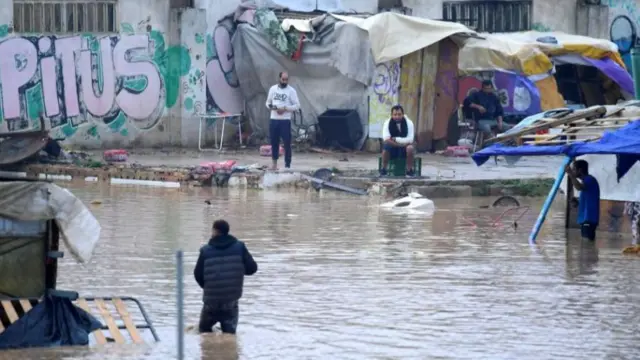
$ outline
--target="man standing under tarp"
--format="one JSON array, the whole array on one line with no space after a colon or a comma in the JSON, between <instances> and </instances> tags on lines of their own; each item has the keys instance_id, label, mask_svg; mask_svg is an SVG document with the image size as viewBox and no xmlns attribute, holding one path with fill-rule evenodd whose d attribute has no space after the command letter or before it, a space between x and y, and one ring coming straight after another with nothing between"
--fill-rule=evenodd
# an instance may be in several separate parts
<instances>
[{"instance_id":1,"label":"man standing under tarp","mask_svg":"<svg viewBox=\"0 0 640 360\"><path fill-rule=\"evenodd\" d=\"M580 225L582 237L591 241L595 241L597 227L599 223L600 205L600 190L598 181L593 176L589 174L589 165L587 161L583 160L578 160L573 162L573 166L569 165L565 168L566 173L569 177L576 190L580 191L578 207L578 224Z\"/></svg>"},{"instance_id":2,"label":"man standing under tarp","mask_svg":"<svg viewBox=\"0 0 640 360\"><path fill-rule=\"evenodd\" d=\"M219 322L223 333L235 334L238 323L239 313L238 300L242 297L244 279L245 275L254 275L257 271L257 265L244 243L229 234L230 228L229 224L223 220L216 220L213 225L213 236L206 245L202 247L194 271L195 280L203 290L203 306L200 317L199 332L204 333L211 332L214 325Z\"/></svg>"},{"instance_id":3,"label":"man standing under tarp","mask_svg":"<svg viewBox=\"0 0 640 360\"><path fill-rule=\"evenodd\" d=\"M279 75L279 83L272 86L269 90L266 103L267 108L271 109L269 129L273 162L271 170L277 170L277 162L279 157L280 139L281 137L283 142L285 155L285 168L290 168L292 157L291 143L292 139L291 132L291 122L292 114L300 108L300 104L296 90L292 87L288 85L289 77L287 72L281 72Z\"/></svg>"}]
</instances>

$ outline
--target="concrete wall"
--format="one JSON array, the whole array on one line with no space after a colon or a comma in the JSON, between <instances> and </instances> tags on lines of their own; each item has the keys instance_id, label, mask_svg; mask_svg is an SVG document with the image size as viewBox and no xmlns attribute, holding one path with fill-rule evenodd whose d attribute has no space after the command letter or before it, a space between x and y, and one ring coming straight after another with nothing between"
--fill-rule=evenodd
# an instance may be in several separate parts
<instances>
[{"instance_id":1,"label":"concrete wall","mask_svg":"<svg viewBox=\"0 0 640 360\"><path fill-rule=\"evenodd\" d=\"M40 117L45 118L55 137L66 137L71 144L94 148L165 146L169 145L195 147L198 141L199 114L206 112L235 114L243 112L244 104L234 67L234 56L230 41L235 30L231 19L223 19L240 5L241 0L194 0L195 9L169 9L169 0L119 0L118 10L120 34L84 36L12 33L12 0L0 9L0 133L30 129L37 125ZM635 42L640 20L640 0L605 0L605 7L578 7L578 0L534 0L533 21L535 29L561 31L610 38L622 45ZM403 5L415 16L437 19L442 17L442 0L403 0ZM377 12L378 0L341 0L343 7L349 11L371 13ZM628 59L628 51L622 51L623 57ZM206 133L212 134L210 123ZM262 5L269 0L257 0Z\"/></svg>"},{"instance_id":2,"label":"concrete wall","mask_svg":"<svg viewBox=\"0 0 640 360\"><path fill-rule=\"evenodd\" d=\"M197 142L198 119L194 114L205 107L206 29L206 15L204 9L169 10L169 0L119 1L120 34L92 35L14 34L5 30L11 28L11 20L0 24L0 134L37 128L42 117L54 138L66 138L69 144L90 148L141 147L176 145L194 146ZM4 10L0 15L0 19L6 18Z\"/></svg>"}]
</instances>

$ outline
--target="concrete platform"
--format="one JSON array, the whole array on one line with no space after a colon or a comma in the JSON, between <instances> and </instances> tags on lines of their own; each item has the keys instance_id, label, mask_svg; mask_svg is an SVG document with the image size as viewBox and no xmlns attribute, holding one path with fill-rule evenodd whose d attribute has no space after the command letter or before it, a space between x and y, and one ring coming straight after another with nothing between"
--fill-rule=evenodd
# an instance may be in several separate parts
<instances>
[{"instance_id":1,"label":"concrete platform","mask_svg":"<svg viewBox=\"0 0 640 360\"><path fill-rule=\"evenodd\" d=\"M505 161L499 161L498 166L491 160L481 167L477 167L470 158L455 158L429 154L420 154L423 160L423 176L428 179L449 181L454 180L505 180L542 178L554 178L563 160L559 157L539 157L523 158L515 166L508 166ZM257 149L251 149L221 152L213 151L201 152L181 149L155 150L130 150L129 162L147 167L189 168L205 162L236 160L239 165L246 165L257 164L263 166L270 166L271 158L259 156ZM367 153L316 153L312 152L296 153L294 149L292 168L296 171L303 172L311 172L321 168L333 168L345 176L376 176L378 154ZM102 152L92 152L97 158L101 158Z\"/></svg>"},{"instance_id":2,"label":"concrete platform","mask_svg":"<svg viewBox=\"0 0 640 360\"><path fill-rule=\"evenodd\" d=\"M306 153L294 155L293 171L266 172L258 169L232 175L227 186L258 189L279 188L310 188L310 184L301 174L311 175L318 168L331 168L334 172L333 182L359 189L365 189L372 195L385 195L401 186L421 193L429 198L508 195L527 196L544 196L548 191L561 160L556 158L538 158L524 159L515 166L507 166L505 162L491 163L479 168L468 158L451 158L434 155L423 155L423 176L411 178L381 177L377 175L377 156L373 154ZM128 163L92 168L69 165L31 164L18 169L17 175L60 181L83 181L108 183L114 185L140 185L170 187L215 186L210 178L194 178L190 173L190 169L204 162L235 160L241 165L269 166L271 160L248 151L224 153L215 152L203 153L188 151L150 151L131 151ZM95 157L99 158L100 153L94 153Z\"/></svg>"}]
</instances>

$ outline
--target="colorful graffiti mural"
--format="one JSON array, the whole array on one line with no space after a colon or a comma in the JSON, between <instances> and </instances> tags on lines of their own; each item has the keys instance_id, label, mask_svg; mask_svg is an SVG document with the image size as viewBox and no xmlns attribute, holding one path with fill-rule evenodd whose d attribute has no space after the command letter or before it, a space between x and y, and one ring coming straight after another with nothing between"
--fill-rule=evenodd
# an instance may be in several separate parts
<instances>
[{"instance_id":1,"label":"colorful graffiti mural","mask_svg":"<svg viewBox=\"0 0 640 360\"><path fill-rule=\"evenodd\" d=\"M81 127L87 126L83 136L99 138L103 129L127 137L130 129L147 130L154 128L160 123L166 108L173 108L178 101L182 77L191 72L191 60L189 50L182 46L167 46L163 33L143 24L143 32L136 31L130 24L121 24L122 34L111 36L80 35L76 36L11 36L11 31L0 30L0 71L0 132L6 132L37 128L41 117L49 121L54 137L67 138L75 135Z\"/></svg>"},{"instance_id":2,"label":"colorful graffiti mural","mask_svg":"<svg viewBox=\"0 0 640 360\"><path fill-rule=\"evenodd\" d=\"M533 83L524 77L513 74L495 71L497 72L486 72L473 76L467 76L459 79L458 100L461 104L466 97L472 93L481 89L481 84L483 80L491 80L504 108L505 114L510 115L532 115L541 112L540 99L539 92Z\"/></svg>"},{"instance_id":3,"label":"colorful graffiti mural","mask_svg":"<svg viewBox=\"0 0 640 360\"><path fill-rule=\"evenodd\" d=\"M609 24L610 40L616 44L629 72L632 72L630 53L632 48L635 46L638 40L638 30L637 25L640 21L640 13L637 9L635 0L608 0L604 3L609 6L610 18Z\"/></svg>"},{"instance_id":4,"label":"colorful graffiti mural","mask_svg":"<svg viewBox=\"0 0 640 360\"><path fill-rule=\"evenodd\" d=\"M218 23L212 33L207 34L207 63L206 72L207 94L206 96L207 100L206 108L208 113L222 113L237 114L243 112L244 108L244 102L242 94L239 87L239 82L235 70L234 52L231 43L231 39L235 31L235 25L231 18L225 18Z\"/></svg>"},{"instance_id":5,"label":"colorful graffiti mural","mask_svg":"<svg viewBox=\"0 0 640 360\"><path fill-rule=\"evenodd\" d=\"M369 104L369 138L381 138L382 134L381 128L383 124L390 116L390 110L393 105L397 104L399 99L400 77L400 60L396 59L382 64L377 65L373 84L370 91Z\"/></svg>"}]
</instances>

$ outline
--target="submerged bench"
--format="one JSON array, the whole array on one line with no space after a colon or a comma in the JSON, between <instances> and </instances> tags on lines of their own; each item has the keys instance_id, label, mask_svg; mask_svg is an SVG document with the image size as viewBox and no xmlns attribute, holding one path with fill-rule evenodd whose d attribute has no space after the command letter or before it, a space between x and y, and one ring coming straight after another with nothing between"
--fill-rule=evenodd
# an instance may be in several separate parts
<instances>
[{"instance_id":1,"label":"submerged bench","mask_svg":"<svg viewBox=\"0 0 640 360\"><path fill-rule=\"evenodd\" d=\"M130 297L107 297L101 298L88 297L84 298L76 298L73 303L96 318L104 326L90 334L98 345L104 345L110 342L121 344L141 344L146 343L138 330L148 330L155 341L159 341L157 334L142 305L137 299ZM12 298L0 300L0 333L17 321L42 300L38 298ZM132 303L137 306L145 324L136 324L128 310L126 303Z\"/></svg>"}]
</instances>

